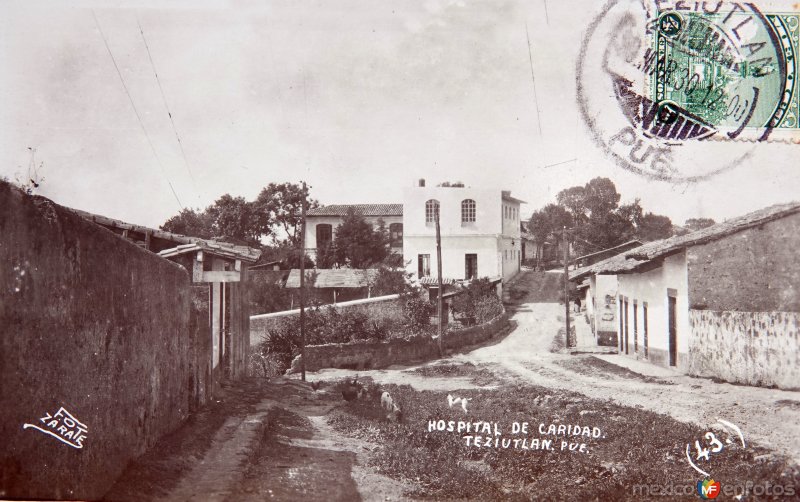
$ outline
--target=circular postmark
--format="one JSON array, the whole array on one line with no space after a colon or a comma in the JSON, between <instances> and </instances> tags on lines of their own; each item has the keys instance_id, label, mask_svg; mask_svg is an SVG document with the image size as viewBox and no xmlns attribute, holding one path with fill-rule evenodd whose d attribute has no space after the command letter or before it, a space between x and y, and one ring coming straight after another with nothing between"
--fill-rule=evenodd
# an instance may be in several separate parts
<instances>
[{"instance_id":1,"label":"circular postmark","mask_svg":"<svg viewBox=\"0 0 800 502\"><path fill-rule=\"evenodd\" d=\"M792 21L779 14L764 14L754 5L721 0L710 2L658 1L650 5L633 0L610 0L586 30L576 69L578 105L596 143L620 166L651 178L674 181L695 181L707 178L739 164L751 154L758 143L768 141L777 130L791 138L799 136L792 106L796 106L794 41L783 33Z\"/></svg>"}]
</instances>

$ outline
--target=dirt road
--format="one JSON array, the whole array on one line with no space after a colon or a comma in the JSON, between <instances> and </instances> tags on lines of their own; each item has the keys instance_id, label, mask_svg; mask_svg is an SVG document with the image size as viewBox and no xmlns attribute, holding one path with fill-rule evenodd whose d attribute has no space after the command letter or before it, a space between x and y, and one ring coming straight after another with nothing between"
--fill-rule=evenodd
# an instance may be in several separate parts
<instances>
[{"instance_id":1,"label":"dirt road","mask_svg":"<svg viewBox=\"0 0 800 502\"><path fill-rule=\"evenodd\" d=\"M325 421L332 408L344 405L341 394L328 387L317 393L295 379L277 379L271 382L251 380L230 388L218 402L212 403L177 432L161 440L153 450L132 464L105 498L109 500L400 500L409 487L369 468L368 456L381 446L335 432ZM704 427L723 419L740 426L748 443L752 442L800 461L800 393L732 385L684 376L643 363L624 363L636 372L608 362L625 356L609 355L571 355L549 352L564 308L555 303L536 303L548 297L539 286L553 282L539 280L529 289L524 275L510 296L515 300L513 319L518 326L501 342L428 364L435 365L468 362L491 370L507 381L524 381L554 389L564 389L631 407L639 407ZM452 391L477 387L471 378L427 376L408 367L359 372L383 384L407 384L418 390ZM354 374L349 370L324 370L309 374L308 380L331 382Z\"/></svg>"},{"instance_id":2,"label":"dirt road","mask_svg":"<svg viewBox=\"0 0 800 502\"><path fill-rule=\"evenodd\" d=\"M516 297L512 318L517 324L516 328L501 342L441 361L441 363L466 362L485 366L507 376L550 388L572 390L593 398L606 399L625 406L638 407L668 415L680 421L708 426L722 419L738 425L747 440L788 456L800 464L800 392L794 392L719 383L707 379L690 377L646 363L633 361L622 355L571 355L550 352L554 337L563 324L564 306L556 303L537 303L548 296L542 289L552 287L553 281L542 281L542 274L524 272L515 283ZM418 389L455 390L465 383L446 379L437 381L396 370L378 370L365 373L384 383L406 383ZM324 370L319 373L327 378L348 374L340 370ZM634 368L634 372L616 366L608 361Z\"/></svg>"}]
</instances>

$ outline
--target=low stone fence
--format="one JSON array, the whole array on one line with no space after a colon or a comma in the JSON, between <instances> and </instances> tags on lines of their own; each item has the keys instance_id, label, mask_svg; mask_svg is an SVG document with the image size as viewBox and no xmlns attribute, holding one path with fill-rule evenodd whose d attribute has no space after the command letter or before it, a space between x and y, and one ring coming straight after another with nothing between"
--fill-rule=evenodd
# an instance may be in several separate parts
<instances>
[{"instance_id":1,"label":"low stone fence","mask_svg":"<svg viewBox=\"0 0 800 502\"><path fill-rule=\"evenodd\" d=\"M320 308L332 307L340 311L363 311L372 318L395 320L399 323L404 321L403 307L398 294L383 296L357 300L322 306ZM250 346L254 347L266 340L268 332L276 326L282 319L299 315L299 309L250 316Z\"/></svg>"},{"instance_id":2,"label":"low stone fence","mask_svg":"<svg viewBox=\"0 0 800 502\"><path fill-rule=\"evenodd\" d=\"M726 381L758 386L775 387L783 389L797 389L800 385L800 314L796 312L751 312L690 310L690 323L692 334L689 351L689 375L719 378Z\"/></svg>"},{"instance_id":3,"label":"low stone fence","mask_svg":"<svg viewBox=\"0 0 800 502\"><path fill-rule=\"evenodd\" d=\"M438 339L430 336L419 336L408 339L393 339L386 341L360 341L341 344L329 344L306 347L307 364L305 370L314 371L325 368L368 369L384 368L392 365L423 361L439 357ZM445 332L443 347L445 351L453 352L463 348L482 343L494 338L511 326L506 312L481 325ZM292 363L290 373L300 372L300 356L296 356Z\"/></svg>"}]
</instances>

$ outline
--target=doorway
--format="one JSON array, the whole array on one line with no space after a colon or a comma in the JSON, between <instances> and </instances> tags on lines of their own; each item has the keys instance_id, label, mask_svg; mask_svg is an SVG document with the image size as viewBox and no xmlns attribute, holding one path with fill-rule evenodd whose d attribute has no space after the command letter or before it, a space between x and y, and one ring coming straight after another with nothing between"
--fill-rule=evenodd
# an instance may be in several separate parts
<instances>
[{"instance_id":1,"label":"doorway","mask_svg":"<svg viewBox=\"0 0 800 502\"><path fill-rule=\"evenodd\" d=\"M677 362L677 336L676 313L676 296L668 295L668 319L669 341L669 366L676 366Z\"/></svg>"}]
</instances>

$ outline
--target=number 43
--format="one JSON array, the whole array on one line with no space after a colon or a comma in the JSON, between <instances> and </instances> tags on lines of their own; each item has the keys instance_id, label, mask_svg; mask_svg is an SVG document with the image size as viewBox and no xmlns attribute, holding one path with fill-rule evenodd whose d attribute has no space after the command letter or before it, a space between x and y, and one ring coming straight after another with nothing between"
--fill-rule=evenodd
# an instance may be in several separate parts
<instances>
[{"instance_id":1,"label":"number 43","mask_svg":"<svg viewBox=\"0 0 800 502\"><path fill-rule=\"evenodd\" d=\"M696 460L700 460L701 458L705 458L705 460L710 460L709 453L716 453L720 452L723 448L722 444L716 437L712 432L707 432L705 435L706 440L708 441L711 448L710 450L701 446L699 441L695 441L695 445L697 453Z\"/></svg>"}]
</instances>

